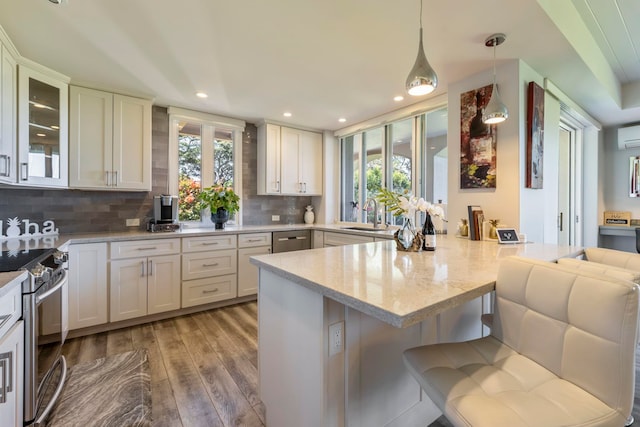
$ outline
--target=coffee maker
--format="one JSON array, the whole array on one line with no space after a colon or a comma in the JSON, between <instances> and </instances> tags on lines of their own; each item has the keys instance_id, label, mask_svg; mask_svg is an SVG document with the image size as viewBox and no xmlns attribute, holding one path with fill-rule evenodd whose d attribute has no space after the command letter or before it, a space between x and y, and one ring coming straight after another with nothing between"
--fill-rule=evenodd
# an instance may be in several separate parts
<instances>
[{"instance_id":1,"label":"coffee maker","mask_svg":"<svg viewBox=\"0 0 640 427\"><path fill-rule=\"evenodd\" d=\"M154 217L149 223L148 230L153 232L158 231L175 231L179 229L178 218L178 197L169 195L160 195L158 196L154 196L154 201L153 205Z\"/></svg>"}]
</instances>

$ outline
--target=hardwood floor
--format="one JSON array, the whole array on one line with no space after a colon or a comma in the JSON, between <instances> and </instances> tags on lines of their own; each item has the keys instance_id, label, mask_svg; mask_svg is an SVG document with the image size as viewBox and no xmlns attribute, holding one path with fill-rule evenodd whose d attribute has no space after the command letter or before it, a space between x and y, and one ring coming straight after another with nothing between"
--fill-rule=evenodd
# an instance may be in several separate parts
<instances>
[{"instance_id":1,"label":"hardwood floor","mask_svg":"<svg viewBox=\"0 0 640 427\"><path fill-rule=\"evenodd\" d=\"M257 302L249 302L190 315L68 340L63 350L69 365L85 362L138 348L144 348L148 351L152 385L152 413L155 426L180 427L197 427L264 426L264 407L257 395ZM636 389L633 412L635 419L640 421L640 386L638 374L640 370L640 350L636 362ZM452 426L443 416L428 427L447 427Z\"/></svg>"},{"instance_id":2,"label":"hardwood floor","mask_svg":"<svg viewBox=\"0 0 640 427\"><path fill-rule=\"evenodd\" d=\"M264 408L257 394L257 302L251 302L194 314L69 340L65 344L63 351L71 365L143 347L148 351L152 386L152 412L155 426L180 427L197 427L264 426Z\"/></svg>"}]
</instances>

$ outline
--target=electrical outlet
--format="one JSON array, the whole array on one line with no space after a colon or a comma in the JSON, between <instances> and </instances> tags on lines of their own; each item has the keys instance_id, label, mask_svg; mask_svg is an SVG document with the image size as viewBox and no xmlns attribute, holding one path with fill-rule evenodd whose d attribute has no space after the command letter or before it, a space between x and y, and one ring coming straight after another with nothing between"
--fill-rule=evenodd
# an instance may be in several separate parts
<instances>
[{"instance_id":1,"label":"electrical outlet","mask_svg":"<svg viewBox=\"0 0 640 427\"><path fill-rule=\"evenodd\" d=\"M278 215L272 215L272 221L280 221L280 216Z\"/></svg>"},{"instance_id":2,"label":"electrical outlet","mask_svg":"<svg viewBox=\"0 0 640 427\"><path fill-rule=\"evenodd\" d=\"M139 226L140 224L140 219L138 218L135 218L131 219L126 219L126 226L129 227Z\"/></svg>"},{"instance_id":3,"label":"electrical outlet","mask_svg":"<svg viewBox=\"0 0 640 427\"><path fill-rule=\"evenodd\" d=\"M329 355L332 356L338 354L342 352L344 348L344 321L340 321L329 326Z\"/></svg>"}]
</instances>

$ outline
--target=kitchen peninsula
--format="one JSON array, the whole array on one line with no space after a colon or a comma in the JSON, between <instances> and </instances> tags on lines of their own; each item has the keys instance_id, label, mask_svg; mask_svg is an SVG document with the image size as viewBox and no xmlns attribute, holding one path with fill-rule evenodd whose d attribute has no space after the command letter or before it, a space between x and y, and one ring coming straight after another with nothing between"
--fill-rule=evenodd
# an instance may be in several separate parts
<instances>
[{"instance_id":1,"label":"kitchen peninsula","mask_svg":"<svg viewBox=\"0 0 640 427\"><path fill-rule=\"evenodd\" d=\"M481 312L489 310L488 293L493 289L500 259L513 255L551 261L563 257L576 257L582 252L580 248L532 243L508 245L441 236L435 252L410 253L397 251L394 241L380 242L253 257L251 261L260 268L259 303L259 354L260 396L266 407L267 424L281 426L424 426L439 416L440 412L420 390L403 365L401 354L404 349L419 345L481 336L484 332L480 322Z\"/></svg>"}]
</instances>

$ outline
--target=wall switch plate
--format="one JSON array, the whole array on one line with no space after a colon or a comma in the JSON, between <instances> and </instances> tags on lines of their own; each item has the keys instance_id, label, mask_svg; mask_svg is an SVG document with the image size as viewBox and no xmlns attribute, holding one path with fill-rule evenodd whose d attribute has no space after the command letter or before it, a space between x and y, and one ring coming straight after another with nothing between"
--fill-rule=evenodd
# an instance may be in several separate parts
<instances>
[{"instance_id":1,"label":"wall switch plate","mask_svg":"<svg viewBox=\"0 0 640 427\"><path fill-rule=\"evenodd\" d=\"M139 226L140 226L140 219L138 218L135 218L131 219L126 219L126 226L130 227Z\"/></svg>"},{"instance_id":2,"label":"wall switch plate","mask_svg":"<svg viewBox=\"0 0 640 427\"><path fill-rule=\"evenodd\" d=\"M332 356L343 352L344 348L344 321L340 321L329 326L329 355Z\"/></svg>"},{"instance_id":3,"label":"wall switch plate","mask_svg":"<svg viewBox=\"0 0 640 427\"><path fill-rule=\"evenodd\" d=\"M280 221L280 216L278 215L272 215L271 220L274 221Z\"/></svg>"}]
</instances>

